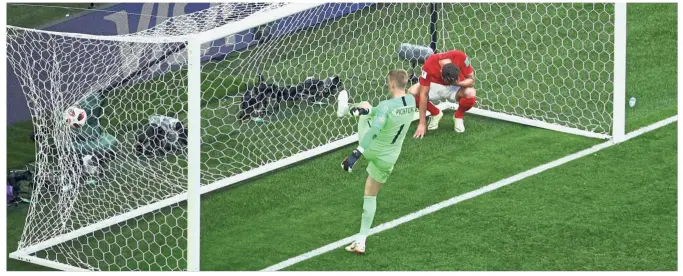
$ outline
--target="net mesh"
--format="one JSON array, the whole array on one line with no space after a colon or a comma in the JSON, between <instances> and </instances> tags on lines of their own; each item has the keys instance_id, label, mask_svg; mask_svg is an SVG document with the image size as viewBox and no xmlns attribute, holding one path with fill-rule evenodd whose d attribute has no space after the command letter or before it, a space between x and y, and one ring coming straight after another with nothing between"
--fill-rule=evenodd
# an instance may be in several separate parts
<instances>
[{"instance_id":1,"label":"net mesh","mask_svg":"<svg viewBox=\"0 0 683 276\"><path fill-rule=\"evenodd\" d=\"M589 3L575 4L477 4L441 5L443 49L463 49L472 59L476 72L478 103L477 107L570 127L602 134L611 134L614 59L614 5Z\"/></svg>"},{"instance_id":2,"label":"net mesh","mask_svg":"<svg viewBox=\"0 0 683 276\"><path fill-rule=\"evenodd\" d=\"M36 185L19 250L42 245L35 256L81 268L96 270L182 270L186 268L186 207L177 197L187 191L187 152L184 139L187 111L187 43L125 42L79 37L8 27L8 61L17 74L30 107L36 132L37 166ZM428 4L377 4L339 3L328 4L202 45L201 82L202 127L201 156L201 185L208 185L353 135L357 126L353 118L337 118L335 111L336 94L343 89L350 92L352 102L370 101L373 105L389 96L385 88L385 73L396 68L411 69L410 64L398 58L399 44L430 45ZM477 107L601 133L609 133L611 118L613 31L613 4L438 4L442 49L463 49L471 58L476 73L479 102ZM227 3L185 16L174 17L149 30L125 36L140 38L180 36L206 31L283 7L285 3L261 4ZM65 124L64 111L71 106L81 106L88 114L86 125L78 129ZM141 207L149 210L123 217Z\"/></svg>"}]
</instances>

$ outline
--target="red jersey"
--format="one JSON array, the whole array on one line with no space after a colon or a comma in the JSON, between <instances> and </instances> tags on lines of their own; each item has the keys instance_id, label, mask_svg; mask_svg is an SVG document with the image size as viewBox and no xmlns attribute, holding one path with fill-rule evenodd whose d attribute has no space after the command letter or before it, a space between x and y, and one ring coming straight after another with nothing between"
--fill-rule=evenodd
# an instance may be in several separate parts
<instances>
[{"instance_id":1,"label":"red jersey","mask_svg":"<svg viewBox=\"0 0 683 276\"><path fill-rule=\"evenodd\" d=\"M470 60L464 52L457 50L452 50L444 53L434 54L428 58L426 60L422 68L422 72L419 81L421 86L429 86L431 82L443 85L450 85L441 78L441 66L438 61L445 59L450 59L452 63L459 67L460 70L459 81L463 81L465 77L473 72L473 68L471 67Z\"/></svg>"}]
</instances>

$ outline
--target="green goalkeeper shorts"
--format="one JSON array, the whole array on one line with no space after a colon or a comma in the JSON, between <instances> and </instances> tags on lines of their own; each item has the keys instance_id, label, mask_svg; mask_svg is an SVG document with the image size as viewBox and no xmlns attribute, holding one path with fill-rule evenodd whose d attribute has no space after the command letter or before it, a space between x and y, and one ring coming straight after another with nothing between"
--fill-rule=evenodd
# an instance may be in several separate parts
<instances>
[{"instance_id":1,"label":"green goalkeeper shorts","mask_svg":"<svg viewBox=\"0 0 683 276\"><path fill-rule=\"evenodd\" d=\"M367 171L370 177L371 177L376 181L380 183L385 183L392 171L394 167L394 163L387 162L383 160L380 156L376 156L371 154L369 155L364 155L368 161Z\"/></svg>"}]
</instances>

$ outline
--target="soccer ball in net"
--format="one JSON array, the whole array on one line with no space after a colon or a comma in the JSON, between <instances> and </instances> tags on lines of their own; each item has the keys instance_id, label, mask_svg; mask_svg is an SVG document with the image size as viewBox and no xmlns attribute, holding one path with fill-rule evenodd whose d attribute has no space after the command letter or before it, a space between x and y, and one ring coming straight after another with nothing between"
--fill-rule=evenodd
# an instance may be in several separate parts
<instances>
[{"instance_id":1,"label":"soccer ball in net","mask_svg":"<svg viewBox=\"0 0 683 276\"><path fill-rule=\"evenodd\" d=\"M67 109L64 115L67 124L73 128L79 128L85 125L87 117L86 111L80 107L78 106L72 106Z\"/></svg>"}]
</instances>

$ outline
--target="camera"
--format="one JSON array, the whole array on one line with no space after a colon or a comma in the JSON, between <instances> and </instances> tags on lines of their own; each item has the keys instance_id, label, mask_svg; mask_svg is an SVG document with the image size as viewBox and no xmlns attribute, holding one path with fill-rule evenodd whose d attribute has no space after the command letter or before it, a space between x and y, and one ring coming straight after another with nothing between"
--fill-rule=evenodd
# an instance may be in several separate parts
<instances>
[{"instance_id":1,"label":"camera","mask_svg":"<svg viewBox=\"0 0 683 276\"><path fill-rule=\"evenodd\" d=\"M148 157L161 156L178 151L187 146L187 130L179 119L166 116L155 115L150 117L148 123L137 133L137 140L134 148L137 153Z\"/></svg>"},{"instance_id":2,"label":"camera","mask_svg":"<svg viewBox=\"0 0 683 276\"><path fill-rule=\"evenodd\" d=\"M29 201L19 196L22 191L20 183L22 181L28 181L31 187L32 186L34 173L27 169L22 170L9 170L7 176L7 204L8 206L12 204L16 205L22 202L27 202Z\"/></svg>"}]
</instances>

